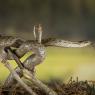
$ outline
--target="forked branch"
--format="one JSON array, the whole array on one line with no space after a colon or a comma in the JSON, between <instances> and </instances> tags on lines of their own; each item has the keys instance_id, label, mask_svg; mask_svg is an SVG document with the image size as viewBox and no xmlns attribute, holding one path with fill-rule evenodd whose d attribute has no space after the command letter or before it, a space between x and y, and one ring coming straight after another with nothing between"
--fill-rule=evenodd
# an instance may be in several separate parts
<instances>
[{"instance_id":1,"label":"forked branch","mask_svg":"<svg viewBox=\"0 0 95 95\"><path fill-rule=\"evenodd\" d=\"M58 94L44 84L34 76L33 77L33 73L32 75L30 71L26 69L22 69L23 73L23 76L27 79L32 82L41 89L48 95L56 95ZM16 60L14 61L21 63L20 59L15 55L15 56L13 56L14 54L13 55L12 51L10 51L12 55L12 58L13 57L17 57L13 59ZM34 95L34 94L33 93L33 95Z\"/></svg>"},{"instance_id":2,"label":"forked branch","mask_svg":"<svg viewBox=\"0 0 95 95\"><path fill-rule=\"evenodd\" d=\"M33 92L31 88L24 83L18 75L14 70L10 64L9 62L5 61L2 62L6 65L4 66L7 67L10 72L13 76L16 81L28 92L32 95L38 95L34 92Z\"/></svg>"}]
</instances>

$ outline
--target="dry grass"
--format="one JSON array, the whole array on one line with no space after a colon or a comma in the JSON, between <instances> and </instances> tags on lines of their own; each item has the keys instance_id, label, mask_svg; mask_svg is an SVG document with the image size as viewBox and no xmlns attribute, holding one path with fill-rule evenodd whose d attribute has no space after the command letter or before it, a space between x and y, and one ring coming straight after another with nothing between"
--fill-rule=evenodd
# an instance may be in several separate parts
<instances>
[{"instance_id":1,"label":"dry grass","mask_svg":"<svg viewBox=\"0 0 95 95\"><path fill-rule=\"evenodd\" d=\"M75 81L73 79L72 81L72 77L69 82L67 84L63 83L61 82L63 81L57 80L51 80L50 82L46 83L48 86L58 93L58 95L95 95L95 86L93 82L83 81L78 81L78 77ZM14 86L13 88L2 88L1 86L0 95L29 95L23 88ZM34 85L30 85L33 90L39 95L46 95L43 91L36 86Z\"/></svg>"}]
</instances>

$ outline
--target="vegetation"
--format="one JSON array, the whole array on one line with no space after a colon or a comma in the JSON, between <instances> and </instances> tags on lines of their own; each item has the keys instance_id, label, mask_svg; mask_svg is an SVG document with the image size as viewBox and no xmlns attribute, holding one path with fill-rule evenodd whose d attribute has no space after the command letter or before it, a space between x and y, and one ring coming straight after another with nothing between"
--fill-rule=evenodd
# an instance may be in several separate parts
<instances>
[{"instance_id":1,"label":"vegetation","mask_svg":"<svg viewBox=\"0 0 95 95\"><path fill-rule=\"evenodd\" d=\"M66 84L59 80L52 80L46 84L51 88L56 92L57 92L58 95L95 95L95 86L94 82L82 81L78 81L78 77L76 80L73 80L71 77L70 79L67 84ZM4 89L1 87L0 95L27 95L25 94L30 95L24 90L22 89L24 88L18 87L14 86L16 87L9 89L11 88L4 88ZM33 85L30 85L33 90L33 91L37 93L37 95L46 95L44 91L43 91L38 87L32 84Z\"/></svg>"}]
</instances>

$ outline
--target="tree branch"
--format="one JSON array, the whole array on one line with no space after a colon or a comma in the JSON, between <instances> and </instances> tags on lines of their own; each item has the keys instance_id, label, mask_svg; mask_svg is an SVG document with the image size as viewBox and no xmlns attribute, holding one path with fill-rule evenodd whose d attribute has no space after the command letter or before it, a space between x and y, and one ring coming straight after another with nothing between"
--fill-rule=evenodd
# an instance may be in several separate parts
<instances>
[{"instance_id":1,"label":"tree branch","mask_svg":"<svg viewBox=\"0 0 95 95\"><path fill-rule=\"evenodd\" d=\"M6 69L7 67L10 72L10 74L11 72L13 76L16 81L28 92L32 95L38 95L34 92L33 92L31 88L24 83L18 75L14 70L10 64L8 63L10 62L4 61L3 60L3 64L4 62Z\"/></svg>"}]
</instances>

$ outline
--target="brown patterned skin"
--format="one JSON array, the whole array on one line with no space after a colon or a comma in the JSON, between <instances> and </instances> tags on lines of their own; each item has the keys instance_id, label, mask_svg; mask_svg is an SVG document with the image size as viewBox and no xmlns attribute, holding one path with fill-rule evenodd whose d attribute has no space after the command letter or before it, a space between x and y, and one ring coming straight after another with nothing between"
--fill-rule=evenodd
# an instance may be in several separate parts
<instances>
[{"instance_id":1,"label":"brown patterned skin","mask_svg":"<svg viewBox=\"0 0 95 95\"><path fill-rule=\"evenodd\" d=\"M35 66L43 62L45 58L45 56L41 56L34 54L30 55L23 63L25 68L26 67L29 71L31 71L32 74L36 74L35 73L34 69L35 71ZM5 87L11 87L13 83L15 85L17 83L14 79L11 73L6 80L4 84ZM21 72L21 69L18 67L16 67L15 70L20 77L22 77L23 76Z\"/></svg>"},{"instance_id":2,"label":"brown patterned skin","mask_svg":"<svg viewBox=\"0 0 95 95\"><path fill-rule=\"evenodd\" d=\"M45 53L45 47L43 45L33 41L25 41L27 42L23 42L23 44L19 46L20 47L13 52L20 58L26 53L30 51L33 51L33 54L28 57L23 63L25 68L26 68L30 71L32 72L30 73L34 73L35 66L43 62L45 58L46 54ZM11 73L6 80L4 86L7 87L11 87L13 83L14 85L16 82L13 77ZM20 77L22 77L22 75L21 70L18 66L15 70Z\"/></svg>"},{"instance_id":3,"label":"brown patterned skin","mask_svg":"<svg viewBox=\"0 0 95 95\"><path fill-rule=\"evenodd\" d=\"M1 36L0 34L0 61L3 61L3 59L7 59L5 60L10 59L11 59L11 56L7 55L6 51L5 53L5 48L8 47L12 47L17 48L25 41L22 39L17 37L9 36Z\"/></svg>"},{"instance_id":4,"label":"brown patterned skin","mask_svg":"<svg viewBox=\"0 0 95 95\"><path fill-rule=\"evenodd\" d=\"M4 60L2 59L7 59L5 60L9 59L9 60L13 58L5 52L5 48L8 47L14 48L14 50L19 58L20 58L26 53L31 50L33 50L34 53L35 51L36 50L37 50L39 46L39 43L36 41L30 40L32 41L26 41L20 38L11 36L0 36L0 61ZM75 42L67 41L60 39L54 39L48 38L50 39L44 39L42 40L42 44L44 47L51 46L67 47L84 47L88 45L93 44L89 41L83 41ZM35 48L36 46L36 49L33 49Z\"/></svg>"},{"instance_id":5,"label":"brown patterned skin","mask_svg":"<svg viewBox=\"0 0 95 95\"><path fill-rule=\"evenodd\" d=\"M92 43L91 41L68 41L61 39L50 38L42 40L42 42L46 47L49 46L61 47L68 48L78 48L85 47L93 44Z\"/></svg>"},{"instance_id":6,"label":"brown patterned skin","mask_svg":"<svg viewBox=\"0 0 95 95\"><path fill-rule=\"evenodd\" d=\"M50 46L68 47L83 47L93 44L89 41L83 41L75 42L67 41L60 39L44 39L42 40L42 44L40 44L35 40L28 40L26 41L22 39L17 37L7 36L0 36L0 60L2 61L4 59L8 60L13 59L11 55L6 52L6 48L9 47L10 47L17 56L19 58L23 57L24 55L25 54L30 51L31 51L34 53L28 57L23 63L25 68L26 68L32 72L33 73L35 66L43 62L45 58L46 54L45 53L45 47ZM6 87L13 86L11 85L16 83L12 75L10 74L5 82L5 85ZM21 71L19 67L18 66L15 70L18 74L21 78L22 76Z\"/></svg>"}]
</instances>

